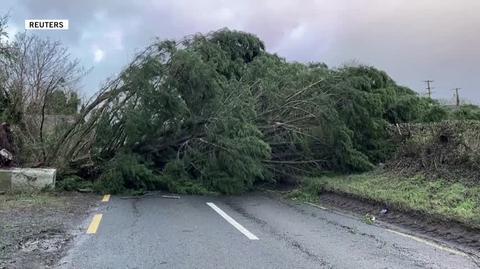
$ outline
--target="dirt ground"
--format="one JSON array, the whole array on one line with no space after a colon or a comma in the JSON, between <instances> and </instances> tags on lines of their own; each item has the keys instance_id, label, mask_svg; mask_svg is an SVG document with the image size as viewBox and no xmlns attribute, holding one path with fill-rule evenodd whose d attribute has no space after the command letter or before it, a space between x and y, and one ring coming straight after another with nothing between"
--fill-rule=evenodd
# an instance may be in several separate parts
<instances>
[{"instance_id":1,"label":"dirt ground","mask_svg":"<svg viewBox=\"0 0 480 269\"><path fill-rule=\"evenodd\" d=\"M0 269L7 268L49 268L61 258L75 234L80 232L78 228L86 215L97 205L100 199L98 195L73 193L44 193L35 195L0 195Z\"/></svg>"}]
</instances>

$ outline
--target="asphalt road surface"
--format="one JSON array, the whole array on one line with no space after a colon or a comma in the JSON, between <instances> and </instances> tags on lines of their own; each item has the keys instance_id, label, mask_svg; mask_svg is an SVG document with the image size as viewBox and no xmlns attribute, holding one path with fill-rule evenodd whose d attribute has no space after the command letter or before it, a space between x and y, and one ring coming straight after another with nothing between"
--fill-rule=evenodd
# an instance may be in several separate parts
<instances>
[{"instance_id":1,"label":"asphalt road surface","mask_svg":"<svg viewBox=\"0 0 480 269\"><path fill-rule=\"evenodd\" d=\"M179 199L168 199L155 195L137 199L122 199L114 196L97 210L102 217L91 216L86 223L90 233L79 236L65 258L59 264L59 268L330 268L478 268L471 258L461 252L375 225L368 225L358 218L303 204L284 201L258 194L236 197L213 197L183 196Z\"/></svg>"}]
</instances>

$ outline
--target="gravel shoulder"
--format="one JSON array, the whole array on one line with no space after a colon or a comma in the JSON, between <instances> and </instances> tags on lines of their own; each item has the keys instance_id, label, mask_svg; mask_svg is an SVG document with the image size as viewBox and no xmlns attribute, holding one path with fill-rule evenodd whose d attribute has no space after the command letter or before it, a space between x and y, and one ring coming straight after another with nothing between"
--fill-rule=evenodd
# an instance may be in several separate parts
<instances>
[{"instance_id":1,"label":"gravel shoulder","mask_svg":"<svg viewBox=\"0 0 480 269\"><path fill-rule=\"evenodd\" d=\"M99 199L98 195L73 193L42 193L40 194L17 194L13 195L5 194L0 196L0 268L48 268L54 265L64 254L72 240L79 231L80 225L88 213L98 205Z\"/></svg>"}]
</instances>

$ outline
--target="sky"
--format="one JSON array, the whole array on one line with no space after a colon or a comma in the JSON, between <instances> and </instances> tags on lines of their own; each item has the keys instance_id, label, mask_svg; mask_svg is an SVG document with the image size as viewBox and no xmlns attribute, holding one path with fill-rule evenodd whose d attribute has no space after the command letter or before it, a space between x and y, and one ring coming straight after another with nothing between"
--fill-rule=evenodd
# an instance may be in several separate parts
<instances>
[{"instance_id":1,"label":"sky","mask_svg":"<svg viewBox=\"0 0 480 269\"><path fill-rule=\"evenodd\" d=\"M254 33L265 42L268 51L280 55L290 61L309 62L323 62L332 68L353 62L374 66L385 71L399 84L410 87L422 94L426 93L424 80L434 80L433 98L453 101L453 88L459 87L461 98L480 105L480 0L268 0L101 0L68 1L64 0L1 0L0 13L10 15L8 32L12 37L17 32L24 32L24 19L69 19L69 31L50 31L28 30L33 33L61 40L89 71L83 80L81 90L84 96L93 95L108 78L113 77L143 48L157 39L177 39L196 33L205 33L225 27Z\"/></svg>"}]
</instances>

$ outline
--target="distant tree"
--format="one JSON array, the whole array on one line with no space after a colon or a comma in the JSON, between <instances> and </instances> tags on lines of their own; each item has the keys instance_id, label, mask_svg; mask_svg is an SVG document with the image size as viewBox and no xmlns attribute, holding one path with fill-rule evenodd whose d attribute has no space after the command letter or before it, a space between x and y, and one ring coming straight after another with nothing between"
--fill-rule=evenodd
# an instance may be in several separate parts
<instances>
[{"instance_id":1,"label":"distant tree","mask_svg":"<svg viewBox=\"0 0 480 269\"><path fill-rule=\"evenodd\" d=\"M4 121L10 121L10 116L12 115L11 106L11 100L8 92L6 86L6 82L7 78L6 73L0 70L0 123ZM4 17L0 17L0 63L3 63L8 60L10 54L9 51L9 44L3 39L8 37L6 32L7 22L7 16L2 16Z\"/></svg>"},{"instance_id":2,"label":"distant tree","mask_svg":"<svg viewBox=\"0 0 480 269\"><path fill-rule=\"evenodd\" d=\"M2 56L0 61L1 87L0 101L5 105L3 111L0 107L0 112L4 119L20 128L23 142L33 148L40 149L40 157L37 158L35 153L29 154L42 163L46 157L47 141L45 137L45 115L51 113L61 113L74 114L78 108L80 102L75 92L76 84L83 74L83 70L80 66L78 60L72 58L67 48L63 46L60 42L24 33L16 34L13 41L8 43L8 55Z\"/></svg>"},{"instance_id":3,"label":"distant tree","mask_svg":"<svg viewBox=\"0 0 480 269\"><path fill-rule=\"evenodd\" d=\"M46 113L52 115L72 115L77 113L80 105L80 100L76 92L65 92L60 90L56 90L51 92L47 99Z\"/></svg>"}]
</instances>

